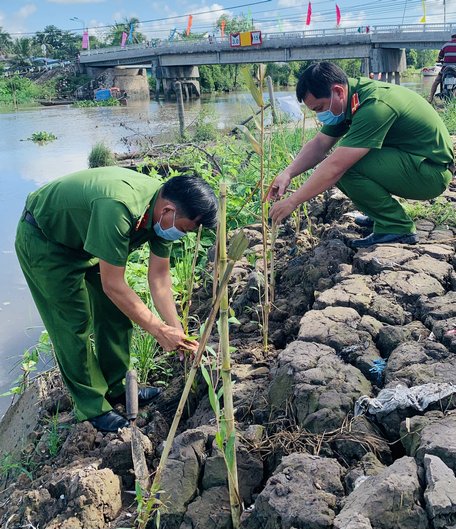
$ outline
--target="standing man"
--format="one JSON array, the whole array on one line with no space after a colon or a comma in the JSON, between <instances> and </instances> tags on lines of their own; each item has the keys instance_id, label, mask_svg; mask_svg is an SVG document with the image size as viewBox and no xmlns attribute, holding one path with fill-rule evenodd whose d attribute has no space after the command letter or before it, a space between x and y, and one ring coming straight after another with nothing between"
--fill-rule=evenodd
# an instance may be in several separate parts
<instances>
[{"instance_id":1,"label":"standing man","mask_svg":"<svg viewBox=\"0 0 456 529\"><path fill-rule=\"evenodd\" d=\"M436 77L431 87L429 98L429 102L432 103L437 89L441 82L444 69L450 64L455 65L456 63L456 34L453 34L450 41L444 44L439 53L438 57L437 62L442 63L442 68Z\"/></svg>"},{"instance_id":2,"label":"standing man","mask_svg":"<svg viewBox=\"0 0 456 529\"><path fill-rule=\"evenodd\" d=\"M157 180L134 171L117 167L102 167L77 172L51 182L28 196L24 212L18 226L16 244L18 258L33 297L53 344L57 361L64 381L73 399L78 420L88 420L100 431L116 431L128 424L124 417L112 410L112 404L125 394L123 380L129 367L132 320L151 334L165 350L196 350L199 343L187 339L180 323L172 295L169 259L172 242L200 226L214 227L217 215L217 200L210 186L200 178L189 176L177 176L162 184ZM148 280L154 305L164 321L157 318L125 281L125 269L129 253L147 240L150 246ZM141 388L138 395L140 404L145 404L159 392L156 388ZM95 352L90 343L94 334Z\"/></svg>"},{"instance_id":3,"label":"standing man","mask_svg":"<svg viewBox=\"0 0 456 529\"><path fill-rule=\"evenodd\" d=\"M309 66L303 73L297 85L297 99L315 112L323 126L313 139L305 144L293 162L277 177L271 188L270 197L282 198L292 178L319 164L308 180L290 196L275 203L270 212L271 219L280 222L300 205L336 184L367 217L358 218L358 224L373 227L373 233L367 237L350 242L352 247L361 248L373 245L394 242L412 244L418 241L414 223L393 195L409 199L426 200L440 196L452 179L453 153L450 135L436 111L418 94L400 86L370 80L365 78L351 79L337 66L331 63L321 62ZM335 150L328 154L335 145Z\"/></svg>"}]
</instances>

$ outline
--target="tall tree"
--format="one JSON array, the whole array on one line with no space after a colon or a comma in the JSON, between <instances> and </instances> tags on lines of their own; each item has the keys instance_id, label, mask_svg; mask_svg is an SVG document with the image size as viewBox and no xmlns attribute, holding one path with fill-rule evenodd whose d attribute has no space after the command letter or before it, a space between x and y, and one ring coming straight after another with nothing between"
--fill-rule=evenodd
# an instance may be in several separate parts
<instances>
[{"instance_id":1,"label":"tall tree","mask_svg":"<svg viewBox=\"0 0 456 529\"><path fill-rule=\"evenodd\" d=\"M216 28L221 30L223 20L225 23L224 32L226 34L238 32L249 31L255 29L252 24L252 20L247 16L243 14L238 15L231 17L226 14L222 14L216 22Z\"/></svg>"},{"instance_id":2,"label":"tall tree","mask_svg":"<svg viewBox=\"0 0 456 529\"><path fill-rule=\"evenodd\" d=\"M24 37L20 37L14 41L11 50L13 57L13 61L16 65L21 66L31 66L31 58L33 55L34 49L33 44L31 38Z\"/></svg>"},{"instance_id":3,"label":"tall tree","mask_svg":"<svg viewBox=\"0 0 456 529\"><path fill-rule=\"evenodd\" d=\"M37 32L33 38L33 44L40 48L45 45L46 49L46 55L56 59L71 59L75 57L80 47L80 37L75 35L68 31L62 30L53 25L47 25L43 31Z\"/></svg>"},{"instance_id":4,"label":"tall tree","mask_svg":"<svg viewBox=\"0 0 456 529\"><path fill-rule=\"evenodd\" d=\"M13 42L9 33L3 31L3 29L0 25L0 55L6 55L10 49L12 45Z\"/></svg>"},{"instance_id":5,"label":"tall tree","mask_svg":"<svg viewBox=\"0 0 456 529\"><path fill-rule=\"evenodd\" d=\"M112 46L118 46L121 44L122 34L124 32L129 36L131 29L133 27L132 36L133 43L139 43L147 41L146 36L141 33L138 30L140 23L138 18L133 17L129 19L126 19L122 22L113 24L110 29L106 38L107 43Z\"/></svg>"}]
</instances>

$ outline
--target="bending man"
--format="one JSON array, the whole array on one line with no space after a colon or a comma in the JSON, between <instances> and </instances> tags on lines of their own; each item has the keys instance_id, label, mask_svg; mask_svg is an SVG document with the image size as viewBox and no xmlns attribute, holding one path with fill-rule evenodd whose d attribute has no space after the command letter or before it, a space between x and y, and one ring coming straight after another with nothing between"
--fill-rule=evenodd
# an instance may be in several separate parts
<instances>
[{"instance_id":1,"label":"bending man","mask_svg":"<svg viewBox=\"0 0 456 529\"><path fill-rule=\"evenodd\" d=\"M76 415L79 420L90 420L95 427L103 431L114 431L128 424L124 417L112 410L112 404L124 395L123 379L129 367L130 356L129 352L133 321L156 338L159 344L167 351L182 349L195 351L199 343L187 339L182 329L172 296L169 258L172 242L200 225L213 227L216 222L217 200L210 186L200 178L185 176L172 178L162 185L159 181L131 170L114 167L102 167L77 172L54 181L30 194L17 230L16 249L19 261L42 319L52 341L62 377L74 401ZM164 321L155 316L125 281L125 269L129 253L147 240L150 246L148 281L155 307ZM158 392L156 388L142 388L139 393L140 405L150 401ZM89 338L94 333L95 352Z\"/></svg>"},{"instance_id":2,"label":"bending man","mask_svg":"<svg viewBox=\"0 0 456 529\"><path fill-rule=\"evenodd\" d=\"M421 96L403 87L365 79L351 79L338 67L331 63L322 62L311 65L304 71L297 85L297 99L316 113L323 126L313 139L305 144L295 159L275 180L269 197L282 197L292 178L319 164L309 179L292 195L275 203L270 212L270 217L278 223L300 205L336 184L366 216L358 219L359 224L373 227L373 233L367 237L351 242L352 247L361 248L376 244L397 242L411 244L418 242L414 223L393 195L407 199L426 200L440 196L452 179L453 153L450 135L438 114ZM328 152L338 143L336 149L327 156Z\"/></svg>"}]
</instances>

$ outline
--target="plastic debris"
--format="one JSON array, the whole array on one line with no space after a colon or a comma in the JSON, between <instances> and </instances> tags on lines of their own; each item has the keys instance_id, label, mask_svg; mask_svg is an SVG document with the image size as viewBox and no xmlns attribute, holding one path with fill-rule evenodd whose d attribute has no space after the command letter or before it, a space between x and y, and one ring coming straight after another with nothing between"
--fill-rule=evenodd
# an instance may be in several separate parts
<instances>
[{"instance_id":1,"label":"plastic debris","mask_svg":"<svg viewBox=\"0 0 456 529\"><path fill-rule=\"evenodd\" d=\"M373 367L368 370L375 375L376 380L378 384L381 384L383 380L384 371L386 367L386 361L383 359L378 359L373 361Z\"/></svg>"},{"instance_id":2,"label":"plastic debris","mask_svg":"<svg viewBox=\"0 0 456 529\"><path fill-rule=\"evenodd\" d=\"M360 397L355 403L355 416L361 415L366 413L378 416L386 415L398 409L413 408L420 411L424 411L429 405L451 395L456 393L456 385L447 383L429 383L409 388L403 384L399 384L393 388L386 388L380 391L376 398L371 398L366 395Z\"/></svg>"}]
</instances>

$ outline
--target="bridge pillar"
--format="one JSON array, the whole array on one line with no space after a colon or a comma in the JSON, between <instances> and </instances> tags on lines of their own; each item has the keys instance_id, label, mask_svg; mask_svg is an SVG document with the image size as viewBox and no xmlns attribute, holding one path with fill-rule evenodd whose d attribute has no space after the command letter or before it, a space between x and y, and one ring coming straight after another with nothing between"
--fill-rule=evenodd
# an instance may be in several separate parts
<instances>
[{"instance_id":1,"label":"bridge pillar","mask_svg":"<svg viewBox=\"0 0 456 529\"><path fill-rule=\"evenodd\" d=\"M381 80L384 81L388 80L391 83L393 79L393 73L396 84L400 84L400 73L406 70L406 64L405 49L389 48L372 48L370 55L370 60L372 71L376 74L381 73Z\"/></svg>"},{"instance_id":2,"label":"bridge pillar","mask_svg":"<svg viewBox=\"0 0 456 529\"><path fill-rule=\"evenodd\" d=\"M156 96L158 97L162 88L165 98L176 97L175 88L175 82L180 81L184 97L189 100L192 97L199 97L201 92L199 78L199 68L194 66L181 66L165 67L152 64L152 70L157 82L157 92Z\"/></svg>"}]
</instances>

